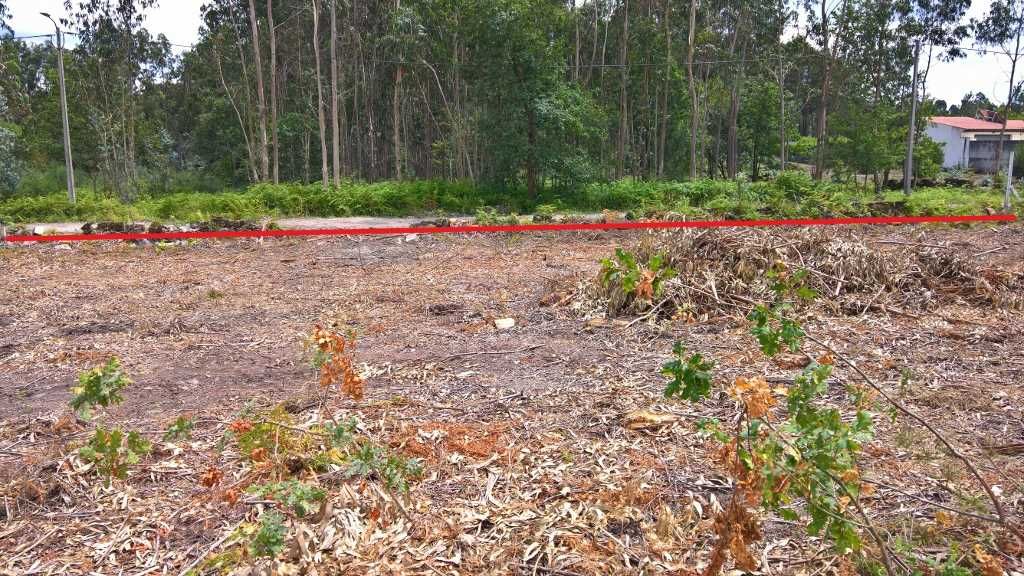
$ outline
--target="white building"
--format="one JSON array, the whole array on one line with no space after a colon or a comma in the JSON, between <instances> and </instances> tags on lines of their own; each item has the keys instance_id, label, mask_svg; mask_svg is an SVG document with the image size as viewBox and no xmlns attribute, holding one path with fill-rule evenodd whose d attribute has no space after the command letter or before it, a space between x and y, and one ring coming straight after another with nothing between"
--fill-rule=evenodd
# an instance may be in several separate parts
<instances>
[{"instance_id":1,"label":"white building","mask_svg":"<svg viewBox=\"0 0 1024 576\"><path fill-rule=\"evenodd\" d=\"M972 169L979 173L994 173L1001 124L980 119L967 117L938 116L929 118L926 133L933 140L944 146L943 168ZM1011 159L1017 142L1024 140L1024 120L1009 120L1004 138L1003 157L1004 169Z\"/></svg>"}]
</instances>

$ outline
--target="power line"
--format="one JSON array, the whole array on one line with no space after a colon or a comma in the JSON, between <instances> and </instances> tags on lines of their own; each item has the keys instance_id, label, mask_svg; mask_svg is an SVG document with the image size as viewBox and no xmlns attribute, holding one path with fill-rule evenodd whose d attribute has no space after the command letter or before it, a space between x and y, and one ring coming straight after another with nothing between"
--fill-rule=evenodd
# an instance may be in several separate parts
<instances>
[{"instance_id":1,"label":"power line","mask_svg":"<svg viewBox=\"0 0 1024 576\"><path fill-rule=\"evenodd\" d=\"M27 39L46 38L51 38L55 36L55 34L40 34L36 35L16 36L8 37L8 39L19 40ZM0 39L1 40L4 38L0 37Z\"/></svg>"}]
</instances>

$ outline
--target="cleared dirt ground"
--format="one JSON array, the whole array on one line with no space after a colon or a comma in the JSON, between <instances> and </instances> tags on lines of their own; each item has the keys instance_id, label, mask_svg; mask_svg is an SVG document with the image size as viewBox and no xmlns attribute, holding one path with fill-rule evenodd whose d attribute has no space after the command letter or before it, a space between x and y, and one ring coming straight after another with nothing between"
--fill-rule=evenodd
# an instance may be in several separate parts
<instances>
[{"instance_id":1,"label":"cleared dirt ground","mask_svg":"<svg viewBox=\"0 0 1024 576\"><path fill-rule=\"evenodd\" d=\"M681 573L701 566L713 539L708 519L728 490L711 450L693 426L699 416L729 417L732 402L722 396L698 406L662 400L663 379L658 373L676 339L718 361L717 381L755 373L783 380L794 372L762 360L738 310L685 321L602 322L564 305L544 306L596 277L600 260L638 236L627 232L548 235L402 236L369 238L207 242L161 250L116 243L0 248L0 479L13 486L26 471L46 470L45 495L35 499L9 488L0 539L0 573L173 573L233 546L224 536L254 513L254 503L218 501L195 477L221 457L209 449L240 408L291 401L301 422L316 385L302 342L316 323L358 335L356 358L368 380L364 401L332 399L331 411L358 416L375 437L425 459L427 474L410 492L405 515L384 500L352 504L351 539L295 554L287 566L324 573ZM820 310L804 322L807 330L848 354L865 370L978 458L987 480L999 488L1006 508L1024 515L1024 320L1022 312L949 300L926 312L883 307L854 317ZM934 502L963 505L961 494L976 491L922 431L880 417L865 467L881 486L867 504L885 531L917 541L923 531L944 532L930 545L941 558L949 532L969 546L983 529L969 519L936 527ZM128 482L104 489L69 455L86 432L56 430L77 374L116 355L134 380L123 403L97 419L159 434L181 413L197 417L195 453L172 450L149 457ZM1024 226L990 227L879 227L835 232L860 235L883 251L947 245L989 267L1024 272ZM761 548L762 573L822 573L847 569L845 561L790 522L768 520ZM631 410L653 407L678 417L675 423L652 430L627 430L621 420ZM996 545L1005 568L1022 570L1018 551ZM837 367L836 402L850 373ZM496 330L496 318L514 318L514 329ZM909 386L899 386L904 368L914 375ZM322 481L345 496L351 486ZM329 541L315 529L304 541ZM433 430L462 441L447 444Z\"/></svg>"}]
</instances>

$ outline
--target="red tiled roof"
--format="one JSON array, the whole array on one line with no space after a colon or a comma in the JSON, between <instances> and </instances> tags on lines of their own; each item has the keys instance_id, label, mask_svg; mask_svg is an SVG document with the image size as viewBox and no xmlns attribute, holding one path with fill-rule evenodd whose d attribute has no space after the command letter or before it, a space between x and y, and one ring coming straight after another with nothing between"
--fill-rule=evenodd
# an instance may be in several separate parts
<instances>
[{"instance_id":1,"label":"red tiled roof","mask_svg":"<svg viewBox=\"0 0 1024 576\"><path fill-rule=\"evenodd\" d=\"M1002 126L998 123L968 117L948 116L936 116L928 119L932 123L950 126L967 131L999 131ZM1016 131L1024 131L1024 120L1009 120L1007 123L1007 130Z\"/></svg>"}]
</instances>

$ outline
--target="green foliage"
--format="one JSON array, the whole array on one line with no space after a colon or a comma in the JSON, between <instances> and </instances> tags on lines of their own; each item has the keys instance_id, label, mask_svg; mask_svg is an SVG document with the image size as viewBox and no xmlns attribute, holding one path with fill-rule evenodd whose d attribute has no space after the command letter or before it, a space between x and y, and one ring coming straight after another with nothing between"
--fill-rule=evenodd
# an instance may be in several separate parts
<instances>
[{"instance_id":1,"label":"green foliage","mask_svg":"<svg viewBox=\"0 0 1024 576\"><path fill-rule=\"evenodd\" d=\"M961 215L984 214L988 210L999 209L1002 205L1002 192L963 189L959 188L930 188L915 191L905 199L906 213L916 216L941 215ZM1019 212L1024 204L1018 204Z\"/></svg>"},{"instance_id":2,"label":"green foliage","mask_svg":"<svg viewBox=\"0 0 1024 576\"><path fill-rule=\"evenodd\" d=\"M274 558L284 550L287 529L284 523L284 518L280 513L273 511L268 511L261 516L258 530L249 544L249 551L252 556L259 558Z\"/></svg>"},{"instance_id":3,"label":"green foliage","mask_svg":"<svg viewBox=\"0 0 1024 576\"><path fill-rule=\"evenodd\" d=\"M317 510L320 504L326 498L326 494L321 488L303 483L296 480L288 480L283 482L269 483L250 486L246 491L261 498L274 500L293 510L297 516L302 517Z\"/></svg>"},{"instance_id":4,"label":"green foliage","mask_svg":"<svg viewBox=\"0 0 1024 576\"><path fill-rule=\"evenodd\" d=\"M194 422L193 418L184 416L179 416L168 429L162 437L163 441L168 442L179 440L186 440L191 438L191 433L194 426Z\"/></svg>"},{"instance_id":5,"label":"green foliage","mask_svg":"<svg viewBox=\"0 0 1024 576\"><path fill-rule=\"evenodd\" d=\"M770 305L759 304L754 307L748 315L748 320L752 322L751 332L757 339L762 352L769 357L774 356L781 352L784 348L796 353L802 344L805 334L801 326L787 315L794 307L794 301L806 301L816 297L816 293L805 285L807 271L802 270L790 275L783 269L767 271L766 278L773 283L772 287L776 297L775 302ZM788 299L789 295L795 298Z\"/></svg>"},{"instance_id":6,"label":"green foliage","mask_svg":"<svg viewBox=\"0 0 1024 576\"><path fill-rule=\"evenodd\" d=\"M714 361L706 360L698 352L686 357L686 347L680 342L676 342L673 349L674 359L663 365L662 374L672 379L664 390L665 397L678 397L695 403L708 395L711 389Z\"/></svg>"},{"instance_id":7,"label":"green foliage","mask_svg":"<svg viewBox=\"0 0 1024 576\"><path fill-rule=\"evenodd\" d=\"M386 448L364 441L351 456L350 463L346 473L349 477L365 477L374 476L382 480L389 489L407 492L409 479L418 477L422 475L422 465L419 460L406 458L388 452Z\"/></svg>"},{"instance_id":8,"label":"green foliage","mask_svg":"<svg viewBox=\"0 0 1024 576\"><path fill-rule=\"evenodd\" d=\"M79 375L79 384L71 390L74 395L70 402L71 407L83 418L89 418L92 408L98 406L107 407L121 403L123 399L120 392L132 382L124 373L117 358L111 358L106 364L92 369Z\"/></svg>"},{"instance_id":9,"label":"green foliage","mask_svg":"<svg viewBox=\"0 0 1024 576\"><path fill-rule=\"evenodd\" d=\"M792 159L797 161L809 163L812 161L817 147L817 141L815 137L811 136L801 136L789 144L788 150Z\"/></svg>"},{"instance_id":10,"label":"green foliage","mask_svg":"<svg viewBox=\"0 0 1024 576\"><path fill-rule=\"evenodd\" d=\"M354 441L358 424L354 417L336 424L329 423L325 424L324 428L330 440L331 445L335 448L341 450L347 450Z\"/></svg>"},{"instance_id":11,"label":"green foliage","mask_svg":"<svg viewBox=\"0 0 1024 576\"><path fill-rule=\"evenodd\" d=\"M550 204L543 204L536 207L533 217L533 223L546 223L553 222L558 211L558 207Z\"/></svg>"},{"instance_id":12,"label":"green foliage","mask_svg":"<svg viewBox=\"0 0 1024 576\"><path fill-rule=\"evenodd\" d=\"M517 225L519 220L516 214L501 215L495 208L489 206L478 209L475 214L474 223L483 226L510 225Z\"/></svg>"},{"instance_id":13,"label":"green foliage","mask_svg":"<svg viewBox=\"0 0 1024 576\"><path fill-rule=\"evenodd\" d=\"M804 499L809 517L808 531L811 535L828 537L840 551L858 549L861 541L854 523L848 517L847 508L860 492L859 475L856 470L856 456L863 444L873 438L873 422L870 414L862 410L857 410L852 422L847 424L837 408L819 408L816 402L828 389L827 383L833 367L812 362L795 380L787 395L788 418L774 433L756 438L753 451L763 463L764 489L762 495L764 505L780 513L784 518L795 519L797 513L787 507L795 498ZM779 486L786 486L787 490L780 490Z\"/></svg>"},{"instance_id":14,"label":"green foliage","mask_svg":"<svg viewBox=\"0 0 1024 576\"><path fill-rule=\"evenodd\" d=\"M126 477L128 468L140 461L141 457L149 453L151 449L151 443L140 436L137 432L131 431L126 434L119 428L111 430L99 427L95 431L88 443L79 450L79 455L83 460L93 463L98 471L106 477L106 481L109 486L111 478L122 479Z\"/></svg>"},{"instance_id":15,"label":"green foliage","mask_svg":"<svg viewBox=\"0 0 1024 576\"><path fill-rule=\"evenodd\" d=\"M868 203L876 199L871 192L857 186L813 181L803 170L782 172L774 180L742 184L720 180L699 180L688 182L621 180L547 189L531 200L521 188L490 188L462 182L412 181L367 183L349 182L325 190L319 185L283 184L259 184L242 191L211 193L191 192L139 198L130 203L84 189L79 191L78 204L70 205L64 192L41 196L17 196L0 200L0 218L8 222L123 221L198 222L218 217L247 220L274 217L410 216L443 213L477 215L477 223L494 224L518 223L495 208L522 213L536 212L542 222L557 211L596 212L606 209L646 214L668 211L700 217L715 216L751 218L830 215L837 216L868 215ZM1002 206L999 192L952 188L919 188L906 199L902 194L885 196L905 204L907 213L914 215L954 215L972 213Z\"/></svg>"},{"instance_id":16,"label":"green foliage","mask_svg":"<svg viewBox=\"0 0 1024 576\"><path fill-rule=\"evenodd\" d=\"M668 265L663 254L656 254L650 257L647 263L638 263L635 255L620 248L616 248L615 259L605 259L601 261L602 269L599 275L599 279L604 286L608 286L614 282L620 285L624 293L642 300L649 301L661 294L663 283L676 276L676 271Z\"/></svg>"},{"instance_id":17,"label":"green foliage","mask_svg":"<svg viewBox=\"0 0 1024 576\"><path fill-rule=\"evenodd\" d=\"M942 145L929 138L926 134L922 134L920 140L915 144L914 155L914 176L917 178L924 178L933 179L937 177L942 169L942 164L944 157Z\"/></svg>"},{"instance_id":18,"label":"green foliage","mask_svg":"<svg viewBox=\"0 0 1024 576\"><path fill-rule=\"evenodd\" d=\"M794 380L793 386L785 391L786 402L785 419L775 425L773 392L762 378L740 378L728 391L743 407L736 433L732 437L714 423L702 422L701 429L734 451L738 467L729 468L742 486L759 488L758 500L762 506L791 521L800 521L800 513L791 506L798 501L809 518L806 524L809 534L829 539L839 552L860 549L861 541L856 525L849 515L862 489L856 460L862 446L873 437L873 417L863 409L867 395L851 389L858 408L852 418L846 418L839 409L822 403L832 371L832 365L812 362ZM776 298L772 305L758 305L751 313L752 331L764 353L771 357L784 347L794 351L800 350L804 335L803 327L788 314L793 310L792 301L814 298L814 294L804 287L805 272L788 274L783 268L770 273ZM675 360L666 365L664 372L672 378L665 391L668 396L679 396L694 403L710 394L712 364L695 355L685 359L685 349L678 342L674 349Z\"/></svg>"}]
</instances>

